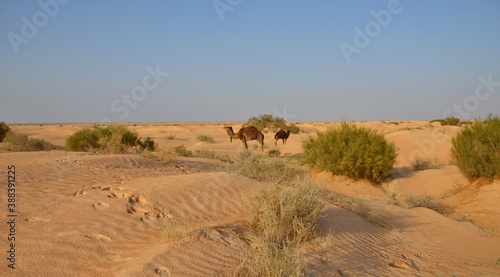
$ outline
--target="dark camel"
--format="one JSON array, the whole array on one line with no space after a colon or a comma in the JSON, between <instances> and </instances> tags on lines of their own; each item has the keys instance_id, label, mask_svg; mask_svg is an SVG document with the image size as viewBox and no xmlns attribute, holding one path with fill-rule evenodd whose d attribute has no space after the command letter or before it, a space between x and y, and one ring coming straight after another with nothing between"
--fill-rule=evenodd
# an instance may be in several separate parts
<instances>
[{"instance_id":1,"label":"dark camel","mask_svg":"<svg viewBox=\"0 0 500 277\"><path fill-rule=\"evenodd\" d=\"M245 127L242 128L235 134L231 126L226 126L224 128L229 136L230 136L230 141L231 143L233 139L241 139L246 149L248 150L247 140L248 141L253 140L257 140L261 145L261 150L263 150L264 141L264 137L263 133L253 126Z\"/></svg>"},{"instance_id":2,"label":"dark camel","mask_svg":"<svg viewBox=\"0 0 500 277\"><path fill-rule=\"evenodd\" d=\"M290 134L290 130L285 130L281 129L275 134L274 139L275 137L275 145L277 148L277 142L280 138L281 139L283 140L283 144L286 144L286 140L287 140Z\"/></svg>"}]
</instances>

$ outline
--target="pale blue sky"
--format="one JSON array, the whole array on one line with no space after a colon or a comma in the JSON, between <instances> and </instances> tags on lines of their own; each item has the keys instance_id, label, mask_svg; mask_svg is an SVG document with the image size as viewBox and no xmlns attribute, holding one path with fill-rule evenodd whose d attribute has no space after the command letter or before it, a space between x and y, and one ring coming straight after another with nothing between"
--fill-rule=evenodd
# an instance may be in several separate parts
<instances>
[{"instance_id":1,"label":"pale blue sky","mask_svg":"<svg viewBox=\"0 0 500 277\"><path fill-rule=\"evenodd\" d=\"M386 120L433 119L451 115L469 119L500 112L500 1L492 0L420 0L266 1L262 0L172 1L95 1L60 0L20 1L0 1L0 120L10 123L41 122L159 121L245 121L251 116L266 114L285 117L289 121ZM341 45L348 45L357 52L345 56Z\"/></svg>"}]
</instances>

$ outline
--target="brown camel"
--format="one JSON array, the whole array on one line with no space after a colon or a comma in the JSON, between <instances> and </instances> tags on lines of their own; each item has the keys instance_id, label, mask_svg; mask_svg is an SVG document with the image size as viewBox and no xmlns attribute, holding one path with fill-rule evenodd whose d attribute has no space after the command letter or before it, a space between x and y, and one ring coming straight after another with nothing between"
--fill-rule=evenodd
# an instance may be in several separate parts
<instances>
[{"instance_id":1,"label":"brown camel","mask_svg":"<svg viewBox=\"0 0 500 277\"><path fill-rule=\"evenodd\" d=\"M248 148L247 141L253 140L257 140L261 145L261 150L263 150L264 141L264 137L263 133L253 126L245 127L242 128L235 134L231 126L225 126L224 128L229 136L230 136L230 142L232 142L233 138L242 140L243 144L248 151Z\"/></svg>"},{"instance_id":2,"label":"brown camel","mask_svg":"<svg viewBox=\"0 0 500 277\"><path fill-rule=\"evenodd\" d=\"M275 137L275 145L277 148L277 142L280 138L281 139L283 140L283 144L286 144L286 140L287 140L290 134L290 130L285 130L281 129L275 134L274 139Z\"/></svg>"}]
</instances>

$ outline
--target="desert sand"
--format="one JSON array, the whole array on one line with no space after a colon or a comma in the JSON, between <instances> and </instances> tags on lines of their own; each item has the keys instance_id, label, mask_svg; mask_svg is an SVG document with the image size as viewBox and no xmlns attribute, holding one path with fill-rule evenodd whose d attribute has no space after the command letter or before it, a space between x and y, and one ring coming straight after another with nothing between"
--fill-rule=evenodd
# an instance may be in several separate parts
<instances>
[{"instance_id":1,"label":"desert sand","mask_svg":"<svg viewBox=\"0 0 500 277\"><path fill-rule=\"evenodd\" d=\"M65 151L61 149L44 152L0 152L0 161L2 189L0 200L3 221L7 221L7 165L16 165L16 254L15 269L8 268L9 230L5 222L1 230L0 248L2 253L0 276L223 276L240 265L251 246L242 238L248 230L249 208L255 194L269 184L218 169L221 161L201 158L179 157L167 165L137 154L107 155ZM306 244L300 251L306 262L306 271L309 276L500 276L500 179L492 183L476 182L471 184L450 161L451 138L462 128L423 121L355 122L382 132L397 148L398 157L390 178L380 186L305 168L312 178L329 189L364 201L381 216L381 224L369 223L356 214L331 204L327 205L318 223L321 236ZM130 123L126 125L144 137L151 137L162 147L184 145L190 150L209 150L221 155L235 155L244 150L242 142L236 140L231 143L223 127L226 123L238 130L242 122L194 123ZM13 124L10 128L48 141L62 148L68 135L91 124ZM274 159L296 159L302 155L301 141L331 126L338 126L338 122L297 123L303 132L291 135L286 144L278 143L281 156ZM427 195L440 200L455 210L455 215L445 216L426 208L406 208L400 205L407 197ZM418 155L433 160L439 167L415 172L411 167L411 160ZM265 133L265 151L275 148L272 133ZM195 139L200 134L211 136L215 143L200 142ZM250 151L256 151L257 142L250 141Z\"/></svg>"}]
</instances>

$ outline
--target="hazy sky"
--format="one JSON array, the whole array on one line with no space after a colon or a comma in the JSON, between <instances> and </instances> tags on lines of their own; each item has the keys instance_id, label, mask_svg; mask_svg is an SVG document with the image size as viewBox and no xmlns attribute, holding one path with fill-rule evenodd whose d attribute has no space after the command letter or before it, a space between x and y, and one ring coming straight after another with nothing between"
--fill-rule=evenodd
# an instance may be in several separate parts
<instances>
[{"instance_id":1,"label":"hazy sky","mask_svg":"<svg viewBox=\"0 0 500 277\"><path fill-rule=\"evenodd\" d=\"M58 0L22 1L0 1L0 121L11 123L38 122L162 121L246 121L251 115L270 114L292 121L385 120L432 119L455 115L464 119L483 117L490 113L500 114L500 0L439 0L393 0L371 1L352 0L294 1L237 0L195 1L96 1Z\"/></svg>"}]
</instances>

